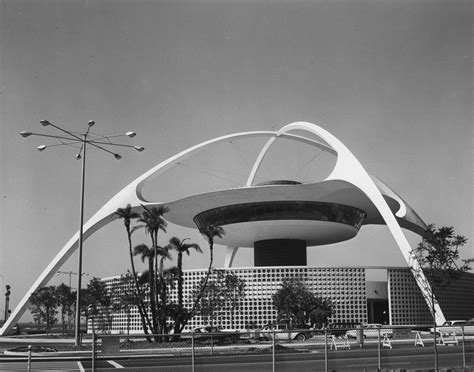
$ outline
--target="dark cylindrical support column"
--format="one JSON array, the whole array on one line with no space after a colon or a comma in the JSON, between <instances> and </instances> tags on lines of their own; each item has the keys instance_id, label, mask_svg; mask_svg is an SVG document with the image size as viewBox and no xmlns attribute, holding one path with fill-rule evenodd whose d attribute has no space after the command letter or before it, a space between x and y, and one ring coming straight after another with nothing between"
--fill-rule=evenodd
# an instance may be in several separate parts
<instances>
[{"instance_id":1,"label":"dark cylindrical support column","mask_svg":"<svg viewBox=\"0 0 474 372\"><path fill-rule=\"evenodd\" d=\"M307 262L306 241L294 239L271 239L269 240L262 240L254 243L254 266L306 266Z\"/></svg>"}]
</instances>

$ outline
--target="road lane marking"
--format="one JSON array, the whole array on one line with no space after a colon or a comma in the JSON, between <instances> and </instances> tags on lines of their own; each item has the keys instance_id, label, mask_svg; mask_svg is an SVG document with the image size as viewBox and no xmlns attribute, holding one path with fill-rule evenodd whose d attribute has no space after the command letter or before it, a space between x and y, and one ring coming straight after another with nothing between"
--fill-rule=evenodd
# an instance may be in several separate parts
<instances>
[{"instance_id":1,"label":"road lane marking","mask_svg":"<svg viewBox=\"0 0 474 372\"><path fill-rule=\"evenodd\" d=\"M78 367L81 372L85 372L85 369L82 365L80 361L77 361L77 363Z\"/></svg>"},{"instance_id":2,"label":"road lane marking","mask_svg":"<svg viewBox=\"0 0 474 372\"><path fill-rule=\"evenodd\" d=\"M365 363L363 364L359 364L347 365L346 367L352 368L353 367L365 367L374 366L378 366L378 364L374 363L368 363L370 364ZM407 365L412 364L411 362L398 362L397 365Z\"/></svg>"},{"instance_id":3,"label":"road lane marking","mask_svg":"<svg viewBox=\"0 0 474 372\"><path fill-rule=\"evenodd\" d=\"M125 368L125 367L116 362L112 360L108 360L107 362L116 368L119 369Z\"/></svg>"}]
</instances>

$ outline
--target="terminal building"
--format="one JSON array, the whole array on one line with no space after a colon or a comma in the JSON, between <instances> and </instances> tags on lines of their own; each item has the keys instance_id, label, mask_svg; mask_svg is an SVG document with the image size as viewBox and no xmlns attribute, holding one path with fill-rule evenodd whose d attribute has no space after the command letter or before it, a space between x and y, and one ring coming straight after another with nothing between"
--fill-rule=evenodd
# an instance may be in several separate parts
<instances>
[{"instance_id":1,"label":"terminal building","mask_svg":"<svg viewBox=\"0 0 474 372\"><path fill-rule=\"evenodd\" d=\"M215 243L226 248L223 268L246 280L246 296L234 319L224 312L218 320L224 328L244 329L252 323L259 326L276 321L276 313L271 304L271 296L278 288L284 278L295 276L302 278L317 295L330 299L335 304L332 322L343 323L377 322L395 325L430 323L431 316L428 310L431 306L430 285L416 258L411 254L412 248L403 231L405 229L422 236L428 227L415 211L391 188L375 176L368 173L359 161L340 140L320 126L305 122L294 122L276 131L258 131L237 133L215 138L191 147L161 162L125 187L100 209L84 226L85 238L117 218L115 211L130 203L133 212L141 212L144 206L150 207L166 205L170 210L164 217L170 223L192 229L200 229L210 224L222 226L225 231L224 237L215 239ZM244 186L192 194L168 202L150 202L143 197L142 190L148 180L179 164L182 160L216 143L251 137L268 138L254 160ZM386 225L407 266L378 268L386 271L386 281L374 282L367 279L370 267L341 267L329 268L308 266L307 250L352 239L368 225ZM254 180L276 139L282 138L306 145L334 156L335 164L327 177L317 182L306 182L290 179L271 179L259 183ZM473 276L466 275L457 291L435 295L435 319L439 325L454 315L460 319L474 317L473 294ZM77 233L62 249L31 289L29 294L46 283L76 249L78 238ZM238 250L243 247L253 249L253 267L235 268L233 263ZM205 274L205 270L185 271L184 299L188 298L192 288ZM10 326L27 306L29 296L27 294L4 326L2 332ZM118 314L114 332L123 331L124 315ZM187 326L191 328L202 324L202 319L197 317ZM464 301L457 309L451 308L452 296L457 296L456 303ZM119 277L105 280L110 286L118 283ZM134 324L139 328L139 319L135 316Z\"/></svg>"},{"instance_id":2,"label":"terminal building","mask_svg":"<svg viewBox=\"0 0 474 372\"><path fill-rule=\"evenodd\" d=\"M397 325L426 325L432 323L432 318L425 301L409 269L405 267L381 269L353 267L337 268L325 268L294 266L263 266L259 267L222 269L246 280L245 296L238 301L237 308L224 310L217 314L214 322L226 329L234 329L243 331L252 327L260 327L277 321L277 313L272 304L272 296L279 288L283 279L294 277L301 278L312 292L333 302L333 315L329 322L350 326L362 323L375 323ZM451 288L438 296L448 319L471 319L474 307L474 274L467 273L453 283ZM143 333L138 311L134 308L129 319L125 312L118 312L114 314L110 332L115 333L125 333L127 329L131 333ZM186 270L184 274L184 286L183 291L186 307L191 308L192 290L206 274L206 270ZM387 281L368 281L366 273L372 270L386 271ZM206 320L196 315L188 324L185 329L187 331L207 324ZM123 285L119 277L102 279L109 288ZM171 290L170 301L176 301L177 293Z\"/></svg>"}]
</instances>

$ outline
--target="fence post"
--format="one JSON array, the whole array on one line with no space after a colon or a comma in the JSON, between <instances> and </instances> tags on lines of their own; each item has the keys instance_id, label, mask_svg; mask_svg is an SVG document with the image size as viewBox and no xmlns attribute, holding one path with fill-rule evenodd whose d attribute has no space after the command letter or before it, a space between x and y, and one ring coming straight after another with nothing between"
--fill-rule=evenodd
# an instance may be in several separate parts
<instances>
[{"instance_id":1,"label":"fence post","mask_svg":"<svg viewBox=\"0 0 474 372\"><path fill-rule=\"evenodd\" d=\"M465 344L465 338L464 325L461 324L462 338L462 345L463 363L463 367L466 367L466 361Z\"/></svg>"},{"instance_id":2,"label":"fence post","mask_svg":"<svg viewBox=\"0 0 474 372\"><path fill-rule=\"evenodd\" d=\"M28 345L28 354L27 371L30 372L31 370L31 347L32 349L31 345Z\"/></svg>"},{"instance_id":3,"label":"fence post","mask_svg":"<svg viewBox=\"0 0 474 372\"><path fill-rule=\"evenodd\" d=\"M380 329L378 326L378 371L381 371L381 353L380 336Z\"/></svg>"},{"instance_id":4,"label":"fence post","mask_svg":"<svg viewBox=\"0 0 474 372\"><path fill-rule=\"evenodd\" d=\"M212 332L210 336L211 338L211 349L210 354L213 355L213 345L214 347L213 342L213 337Z\"/></svg>"},{"instance_id":5,"label":"fence post","mask_svg":"<svg viewBox=\"0 0 474 372\"><path fill-rule=\"evenodd\" d=\"M276 368L275 348L275 330L273 330L272 333L272 371L275 372Z\"/></svg>"},{"instance_id":6,"label":"fence post","mask_svg":"<svg viewBox=\"0 0 474 372\"><path fill-rule=\"evenodd\" d=\"M327 329L324 330L325 349L325 371L328 372L328 355L327 338Z\"/></svg>"},{"instance_id":7,"label":"fence post","mask_svg":"<svg viewBox=\"0 0 474 372\"><path fill-rule=\"evenodd\" d=\"M92 367L91 365L92 372L95 372L96 370L95 361L96 363L96 334L94 330L92 332Z\"/></svg>"},{"instance_id":8,"label":"fence post","mask_svg":"<svg viewBox=\"0 0 474 372\"><path fill-rule=\"evenodd\" d=\"M195 342L194 337L194 332L192 332L192 355L191 353L192 359L191 357L192 361L192 372L196 371L195 370L195 349L194 340Z\"/></svg>"}]
</instances>

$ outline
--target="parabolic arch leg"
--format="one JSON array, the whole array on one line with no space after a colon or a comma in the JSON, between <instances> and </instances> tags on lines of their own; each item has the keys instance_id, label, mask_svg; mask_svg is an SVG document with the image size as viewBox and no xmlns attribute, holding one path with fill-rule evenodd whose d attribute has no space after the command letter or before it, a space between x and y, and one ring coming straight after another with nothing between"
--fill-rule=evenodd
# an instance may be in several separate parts
<instances>
[{"instance_id":1,"label":"parabolic arch leg","mask_svg":"<svg viewBox=\"0 0 474 372\"><path fill-rule=\"evenodd\" d=\"M239 248L240 247L234 247L228 246L226 250L225 258L224 263L224 268L230 268L232 267L235 256Z\"/></svg>"}]
</instances>

